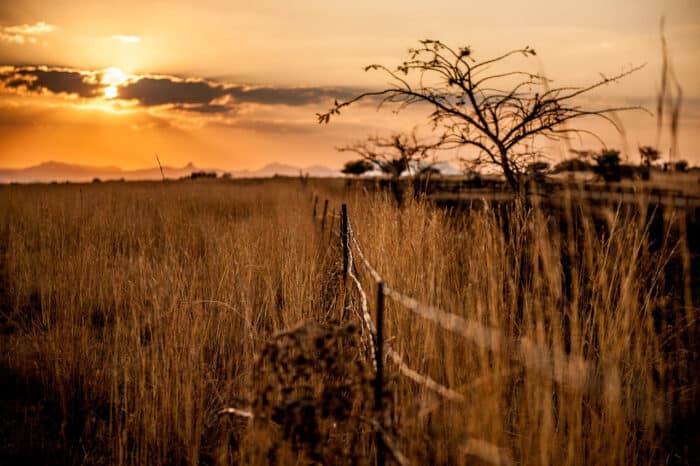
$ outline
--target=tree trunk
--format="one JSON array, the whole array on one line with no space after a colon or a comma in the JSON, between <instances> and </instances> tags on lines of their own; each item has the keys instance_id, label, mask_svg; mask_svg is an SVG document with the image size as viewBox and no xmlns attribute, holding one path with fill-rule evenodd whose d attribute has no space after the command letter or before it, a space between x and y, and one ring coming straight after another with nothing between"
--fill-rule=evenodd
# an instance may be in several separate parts
<instances>
[{"instance_id":1,"label":"tree trunk","mask_svg":"<svg viewBox=\"0 0 700 466\"><path fill-rule=\"evenodd\" d=\"M513 170L511 169L507 153L502 148L501 153L501 165L505 178L509 185L515 192L519 192L520 188L519 178Z\"/></svg>"}]
</instances>

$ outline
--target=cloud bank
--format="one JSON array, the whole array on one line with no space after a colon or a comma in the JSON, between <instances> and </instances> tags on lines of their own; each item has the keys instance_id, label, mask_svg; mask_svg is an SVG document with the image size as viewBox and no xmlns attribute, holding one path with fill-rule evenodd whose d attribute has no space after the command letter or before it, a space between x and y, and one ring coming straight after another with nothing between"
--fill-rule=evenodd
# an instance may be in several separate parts
<instances>
[{"instance_id":1,"label":"cloud bank","mask_svg":"<svg viewBox=\"0 0 700 466\"><path fill-rule=\"evenodd\" d=\"M331 98L343 99L352 97L356 91L340 88L314 87L277 87L249 86L219 82L198 78L184 78L166 75L136 75L127 77L124 82L117 86L117 95L113 100L128 101L145 108L166 106L177 110L211 114L227 114L246 104L267 105L271 106L280 105L295 107L319 104ZM104 98L104 91L110 84L104 82L105 70L82 70L41 66L0 66L0 92L10 92L22 94L50 94L91 98Z\"/></svg>"}]
</instances>

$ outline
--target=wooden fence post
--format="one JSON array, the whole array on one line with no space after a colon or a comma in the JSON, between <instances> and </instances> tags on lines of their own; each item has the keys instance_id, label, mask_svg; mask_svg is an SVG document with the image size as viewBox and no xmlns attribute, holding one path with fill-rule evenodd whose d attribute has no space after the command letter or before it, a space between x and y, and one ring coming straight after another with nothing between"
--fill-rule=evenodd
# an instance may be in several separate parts
<instances>
[{"instance_id":1,"label":"wooden fence post","mask_svg":"<svg viewBox=\"0 0 700 466\"><path fill-rule=\"evenodd\" d=\"M384 285L382 281L378 281L377 286L376 331L375 359L376 361L376 375L374 391L375 404L374 408L377 416L378 428L375 434L376 452L376 462L377 466L385 466L385 448L382 437L381 430L384 426L383 395L383 347L384 293Z\"/></svg>"},{"instance_id":2,"label":"wooden fence post","mask_svg":"<svg viewBox=\"0 0 700 466\"><path fill-rule=\"evenodd\" d=\"M317 209L318 197L315 193L314 195L313 202L313 210L312 214L314 222L316 219Z\"/></svg>"},{"instance_id":3,"label":"wooden fence post","mask_svg":"<svg viewBox=\"0 0 700 466\"><path fill-rule=\"evenodd\" d=\"M321 221L321 232L323 232L325 228L326 217L327 213L328 205L328 199L325 199L324 204L322 216Z\"/></svg>"},{"instance_id":4,"label":"wooden fence post","mask_svg":"<svg viewBox=\"0 0 700 466\"><path fill-rule=\"evenodd\" d=\"M329 243L332 242L333 236L333 224L331 221L331 227L329 227ZM336 210L334 207L332 210L331 218L334 219L336 218Z\"/></svg>"},{"instance_id":5,"label":"wooden fence post","mask_svg":"<svg viewBox=\"0 0 700 466\"><path fill-rule=\"evenodd\" d=\"M341 238L343 249L343 279L345 284L347 282L348 268L349 249L348 238L348 223L347 208L346 204L342 204L341 209Z\"/></svg>"}]
</instances>

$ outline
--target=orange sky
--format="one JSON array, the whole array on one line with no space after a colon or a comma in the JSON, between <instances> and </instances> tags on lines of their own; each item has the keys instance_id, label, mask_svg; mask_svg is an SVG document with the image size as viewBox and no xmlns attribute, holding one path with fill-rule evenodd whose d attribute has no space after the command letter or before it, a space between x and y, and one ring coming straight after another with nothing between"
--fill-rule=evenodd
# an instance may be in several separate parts
<instances>
[{"instance_id":1,"label":"orange sky","mask_svg":"<svg viewBox=\"0 0 700 466\"><path fill-rule=\"evenodd\" d=\"M183 165L192 160L197 166L226 169L256 168L273 161L302 165L340 166L349 155L336 153L334 147L365 136L425 123L419 110L396 114L365 104L348 110L325 127L316 124L315 113L326 110L335 98L344 99L363 89L373 89L387 84L384 75L361 70L370 62L397 66L418 39L431 37L455 46L471 45L478 59L527 44L538 51L536 60L514 62L514 66L545 72L558 85L582 85L596 80L601 72L610 75L632 65L648 63L643 70L591 96L591 103L643 105L653 111L660 67L659 18L664 15L673 65L684 94L680 132L680 156L700 164L700 2L694 0L591 1L582 3L536 0L528 2L496 0L482 3L435 0L430 2L361 0L353 2L302 0L293 2L212 0L163 2L125 0L120 2L7 0L0 5L0 167L23 167L49 160L97 165L116 165L127 169L153 166L155 151L167 165ZM623 114L626 141L608 127L586 123L612 146L627 149L634 160L638 144L655 144L655 118L640 112ZM661 152L668 151L668 139L661 138ZM598 144L591 140L580 144L596 149ZM551 148L556 159L562 148Z\"/></svg>"}]
</instances>

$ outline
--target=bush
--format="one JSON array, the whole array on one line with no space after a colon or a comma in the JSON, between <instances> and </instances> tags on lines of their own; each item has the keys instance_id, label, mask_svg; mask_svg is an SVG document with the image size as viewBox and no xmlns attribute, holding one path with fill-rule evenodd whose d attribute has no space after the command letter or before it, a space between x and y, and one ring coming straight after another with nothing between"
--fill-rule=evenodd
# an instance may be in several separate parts
<instances>
[{"instance_id":1,"label":"bush","mask_svg":"<svg viewBox=\"0 0 700 466\"><path fill-rule=\"evenodd\" d=\"M685 160L680 160L676 162L673 165L674 170L680 172L687 172L689 167L689 163Z\"/></svg>"},{"instance_id":2,"label":"bush","mask_svg":"<svg viewBox=\"0 0 700 466\"><path fill-rule=\"evenodd\" d=\"M579 158L570 158L572 159L567 159L555 165L552 171L553 173L570 172L583 172L592 171L593 167L591 163Z\"/></svg>"},{"instance_id":3,"label":"bush","mask_svg":"<svg viewBox=\"0 0 700 466\"><path fill-rule=\"evenodd\" d=\"M347 175L360 175L368 171L370 171L374 168L372 163L363 159L360 159L347 162L341 172Z\"/></svg>"},{"instance_id":4,"label":"bush","mask_svg":"<svg viewBox=\"0 0 700 466\"><path fill-rule=\"evenodd\" d=\"M217 176L216 172L196 171L197 172L192 172L190 176L191 179L206 178L216 178Z\"/></svg>"},{"instance_id":5,"label":"bush","mask_svg":"<svg viewBox=\"0 0 700 466\"><path fill-rule=\"evenodd\" d=\"M621 172L619 151L611 149L605 149L593 157L597 164L594 168L595 173L602 177L607 182L621 181Z\"/></svg>"}]
</instances>

